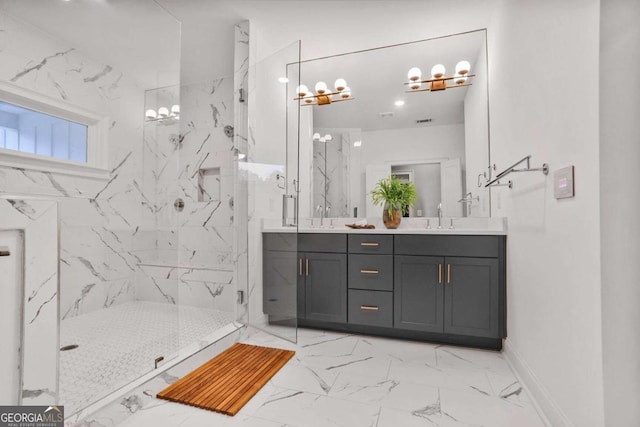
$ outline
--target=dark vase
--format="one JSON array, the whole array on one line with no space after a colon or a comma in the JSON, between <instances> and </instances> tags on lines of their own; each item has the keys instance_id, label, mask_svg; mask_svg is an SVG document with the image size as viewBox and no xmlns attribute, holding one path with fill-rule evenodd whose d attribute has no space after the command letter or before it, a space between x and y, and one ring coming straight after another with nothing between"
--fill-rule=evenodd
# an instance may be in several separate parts
<instances>
[{"instance_id":1,"label":"dark vase","mask_svg":"<svg viewBox=\"0 0 640 427\"><path fill-rule=\"evenodd\" d=\"M387 229L396 229L400 224L402 217L402 213L401 209L399 205L397 205L392 208L391 215L389 215L389 205L385 204L383 211L383 222Z\"/></svg>"}]
</instances>

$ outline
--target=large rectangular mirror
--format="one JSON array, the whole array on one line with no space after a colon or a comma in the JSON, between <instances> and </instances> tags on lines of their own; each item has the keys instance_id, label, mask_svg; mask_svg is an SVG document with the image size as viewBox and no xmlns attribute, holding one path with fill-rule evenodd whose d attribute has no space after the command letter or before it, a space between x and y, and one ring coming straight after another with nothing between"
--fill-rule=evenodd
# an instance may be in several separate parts
<instances>
[{"instance_id":1,"label":"large rectangular mirror","mask_svg":"<svg viewBox=\"0 0 640 427\"><path fill-rule=\"evenodd\" d=\"M444 216L457 217L490 217L489 190L477 185L481 177L489 173L489 148L486 29L449 36L310 60L302 63L302 82L314 93L317 82L325 82L329 91L336 92L334 80L345 79L351 95L342 102L340 94L333 95L331 103L319 105L316 99L309 103L301 98L301 126L308 127L301 132L301 165L310 165L306 170L301 170L300 182L303 193L309 185L309 197L301 197L301 217L379 217L382 207L372 205L369 194L379 179L392 175L415 182L418 195L416 204L406 215L414 217L436 217L439 204ZM439 90L429 82L423 82L418 90L410 90L408 71L416 66L423 71L418 81L431 79L432 67L441 63L445 68L444 77L454 76L459 61L468 61L470 65L466 80L458 85L455 79L444 81L448 88Z\"/></svg>"}]
</instances>

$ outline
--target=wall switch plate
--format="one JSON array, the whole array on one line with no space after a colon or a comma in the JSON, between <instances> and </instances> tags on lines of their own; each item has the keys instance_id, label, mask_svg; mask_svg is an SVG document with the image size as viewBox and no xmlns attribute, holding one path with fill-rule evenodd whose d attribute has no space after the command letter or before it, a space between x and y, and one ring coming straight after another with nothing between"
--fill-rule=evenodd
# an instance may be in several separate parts
<instances>
[{"instance_id":1,"label":"wall switch plate","mask_svg":"<svg viewBox=\"0 0 640 427\"><path fill-rule=\"evenodd\" d=\"M554 197L557 199L574 197L575 193L574 180L574 166L572 165L560 169L554 172Z\"/></svg>"}]
</instances>

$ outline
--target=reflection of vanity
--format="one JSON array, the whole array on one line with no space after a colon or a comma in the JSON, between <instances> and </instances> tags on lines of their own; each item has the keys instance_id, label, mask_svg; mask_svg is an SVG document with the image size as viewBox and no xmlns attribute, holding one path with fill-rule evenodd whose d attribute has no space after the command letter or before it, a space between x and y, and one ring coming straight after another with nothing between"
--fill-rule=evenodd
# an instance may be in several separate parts
<instances>
[{"instance_id":1,"label":"reflection of vanity","mask_svg":"<svg viewBox=\"0 0 640 427\"><path fill-rule=\"evenodd\" d=\"M298 325L351 332L500 349L506 333L505 234L493 232L467 234L463 231L392 230L378 229L367 231L340 228L313 232L289 233L273 229L263 234L264 248L264 312L275 319L283 312L283 299L294 307L292 296L297 294L297 311Z\"/></svg>"},{"instance_id":2,"label":"reflection of vanity","mask_svg":"<svg viewBox=\"0 0 640 427\"><path fill-rule=\"evenodd\" d=\"M372 205L368 194L379 180L399 171L412 171L419 199L410 216L435 216L440 202L445 216L456 217L468 216L485 217L490 216L489 190L477 186L479 175L486 176L489 165L488 104L486 47L486 32L481 30L462 34L307 61L300 66L304 82L310 86L321 79L329 84L339 77L345 78L351 87L353 99L347 102L301 107L300 166L300 182L303 188L310 188L310 194L300 194L300 217L315 216L352 217L356 208L359 217L375 217L382 209ZM405 93L408 86L401 84L411 66L420 66L426 75L432 65L442 62L450 71L460 59L470 60L474 76L470 85L436 92ZM315 133L324 137L313 141L310 136ZM394 106L394 101L403 101L404 105ZM473 193L465 200L463 195Z\"/></svg>"}]
</instances>

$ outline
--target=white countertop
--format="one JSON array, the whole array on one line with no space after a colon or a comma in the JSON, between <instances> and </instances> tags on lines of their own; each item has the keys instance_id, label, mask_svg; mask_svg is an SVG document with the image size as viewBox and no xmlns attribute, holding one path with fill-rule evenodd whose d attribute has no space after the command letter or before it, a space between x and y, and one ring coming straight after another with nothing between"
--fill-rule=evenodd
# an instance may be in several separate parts
<instances>
[{"instance_id":1,"label":"white countertop","mask_svg":"<svg viewBox=\"0 0 640 427\"><path fill-rule=\"evenodd\" d=\"M376 229L353 229L345 226L344 223L354 223L354 218L336 218L332 220L335 225L312 226L304 224L298 227L285 227L272 220L263 220L262 231L266 233L336 233L359 234L422 234L445 235L507 235L506 218L460 218L454 219L454 229L449 228L450 219L442 220L443 228L437 229L437 219L429 219L431 228L427 228L427 218L419 218L404 219L398 229L387 229L381 222L374 220L368 223L375 225ZM323 223L331 223L331 219L325 219ZM302 224L310 220L302 220ZM319 219L314 220L319 223Z\"/></svg>"}]
</instances>

